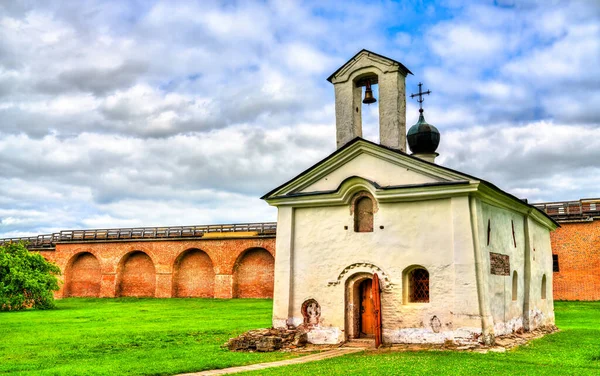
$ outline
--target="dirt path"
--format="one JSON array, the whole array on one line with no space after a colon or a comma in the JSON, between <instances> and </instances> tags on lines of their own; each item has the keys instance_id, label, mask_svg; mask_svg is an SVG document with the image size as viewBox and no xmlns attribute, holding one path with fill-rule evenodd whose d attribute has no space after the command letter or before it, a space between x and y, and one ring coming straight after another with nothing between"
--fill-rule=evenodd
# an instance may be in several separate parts
<instances>
[{"instance_id":1,"label":"dirt path","mask_svg":"<svg viewBox=\"0 0 600 376\"><path fill-rule=\"evenodd\" d=\"M215 370L204 371L203 372L181 374L177 376L196 376L221 375L249 371L259 370L269 368L303 363L322 360L341 356L352 353L363 351L365 349L359 348L341 348L324 351L319 353L296 358L266 363L261 363Z\"/></svg>"}]
</instances>

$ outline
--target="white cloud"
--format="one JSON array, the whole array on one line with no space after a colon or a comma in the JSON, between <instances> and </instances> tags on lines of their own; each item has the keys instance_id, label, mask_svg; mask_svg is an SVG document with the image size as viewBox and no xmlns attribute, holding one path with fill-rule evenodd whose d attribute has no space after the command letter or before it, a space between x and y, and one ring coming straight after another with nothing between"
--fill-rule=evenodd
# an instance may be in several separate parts
<instances>
[{"instance_id":1,"label":"white cloud","mask_svg":"<svg viewBox=\"0 0 600 376\"><path fill-rule=\"evenodd\" d=\"M0 235L43 233L66 228L167 225L273 220L275 211L257 198L335 150L333 89L324 78L363 47L403 61L416 74L407 78L408 91L413 93L419 80L433 93L425 102L426 118L442 132L441 163L486 178L518 195L540 200L574 199L597 194L598 156L594 136L598 130L600 81L598 6L591 2L517 2L500 7L470 2L444 2L423 7L405 2L370 5L367 12L362 2L331 3L286 1L223 3L218 1L80 2L67 3L48 0L34 5L13 1L0 5ZM370 106L364 112L364 136L377 141L378 107ZM408 127L416 122L417 108L408 100Z\"/></svg>"},{"instance_id":2,"label":"white cloud","mask_svg":"<svg viewBox=\"0 0 600 376\"><path fill-rule=\"evenodd\" d=\"M429 43L432 51L442 59L449 60L449 64L457 65L464 64L472 65L485 63L490 64L492 59L499 54L502 53L505 46L502 35L496 32L486 32L468 25L457 25L449 23L437 27L432 30L429 36Z\"/></svg>"}]
</instances>

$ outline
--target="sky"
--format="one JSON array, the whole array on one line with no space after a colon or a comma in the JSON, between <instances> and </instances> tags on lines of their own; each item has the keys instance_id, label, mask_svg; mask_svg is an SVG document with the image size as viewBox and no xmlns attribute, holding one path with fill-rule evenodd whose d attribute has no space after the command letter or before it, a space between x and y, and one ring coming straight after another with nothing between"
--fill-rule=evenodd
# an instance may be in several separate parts
<instances>
[{"instance_id":1,"label":"sky","mask_svg":"<svg viewBox=\"0 0 600 376\"><path fill-rule=\"evenodd\" d=\"M363 47L401 62L415 74L406 80L408 94L416 92L420 81L433 93L424 102L426 120L437 127L442 135L437 163L488 180L508 192L532 202L575 200L600 196L600 2L593 0L571 1L335 1L148 1L136 0L0 1L0 238L42 234L69 229L259 222L276 220L276 210L258 198L335 151L334 87L325 79ZM363 137L378 142L376 104L364 108ZM418 104L407 97L407 129L418 119Z\"/></svg>"}]
</instances>

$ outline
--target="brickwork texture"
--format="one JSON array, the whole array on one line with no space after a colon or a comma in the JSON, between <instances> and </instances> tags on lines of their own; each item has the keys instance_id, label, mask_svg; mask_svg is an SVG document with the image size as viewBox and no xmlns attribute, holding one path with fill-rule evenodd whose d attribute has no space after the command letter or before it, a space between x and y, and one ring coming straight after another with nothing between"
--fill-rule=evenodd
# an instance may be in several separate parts
<instances>
[{"instance_id":1,"label":"brickwork texture","mask_svg":"<svg viewBox=\"0 0 600 376\"><path fill-rule=\"evenodd\" d=\"M558 256L559 271L553 273L553 291L555 300L600 300L600 219L587 222L561 223L561 227L551 233L552 248L553 254Z\"/></svg>"},{"instance_id":2,"label":"brickwork texture","mask_svg":"<svg viewBox=\"0 0 600 376\"><path fill-rule=\"evenodd\" d=\"M170 297L261 298L270 298L273 294L273 283L275 244L275 237L258 237L187 240L117 241L108 242L62 243L56 244L55 250L39 251L43 256L54 262L61 268L63 282L56 296L61 297L151 297L166 298Z\"/></svg>"}]
</instances>

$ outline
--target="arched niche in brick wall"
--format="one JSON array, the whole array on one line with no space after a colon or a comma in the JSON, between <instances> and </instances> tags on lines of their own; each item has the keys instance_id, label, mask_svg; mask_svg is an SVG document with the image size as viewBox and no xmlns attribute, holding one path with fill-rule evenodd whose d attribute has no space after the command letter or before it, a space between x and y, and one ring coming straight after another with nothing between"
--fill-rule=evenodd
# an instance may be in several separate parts
<instances>
[{"instance_id":1,"label":"arched niche in brick wall","mask_svg":"<svg viewBox=\"0 0 600 376\"><path fill-rule=\"evenodd\" d=\"M234 265L233 278L233 297L238 298L273 298L274 273L274 258L268 251L262 248L252 248L241 254Z\"/></svg>"},{"instance_id":2,"label":"arched niche in brick wall","mask_svg":"<svg viewBox=\"0 0 600 376\"><path fill-rule=\"evenodd\" d=\"M189 249L184 252L176 259L173 270L173 297L214 297L214 292L215 274L213 262L206 252L199 249Z\"/></svg>"},{"instance_id":3,"label":"arched niche in brick wall","mask_svg":"<svg viewBox=\"0 0 600 376\"><path fill-rule=\"evenodd\" d=\"M131 297L154 297L156 289L156 273L154 264L151 258L145 253L141 251L133 251L124 256L118 266L116 296Z\"/></svg>"},{"instance_id":4,"label":"arched niche in brick wall","mask_svg":"<svg viewBox=\"0 0 600 376\"><path fill-rule=\"evenodd\" d=\"M91 252L80 252L73 256L67 265L65 272L65 278L66 284L64 292L64 297L100 297L100 292L102 275L99 261Z\"/></svg>"}]
</instances>

